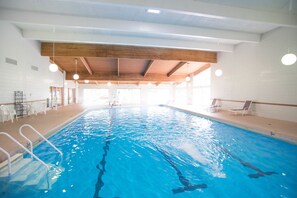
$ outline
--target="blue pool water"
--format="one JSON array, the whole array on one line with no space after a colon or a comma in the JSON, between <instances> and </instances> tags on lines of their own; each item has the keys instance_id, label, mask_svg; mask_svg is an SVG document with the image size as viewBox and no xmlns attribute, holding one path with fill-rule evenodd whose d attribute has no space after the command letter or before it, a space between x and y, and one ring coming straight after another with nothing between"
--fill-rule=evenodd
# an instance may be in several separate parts
<instances>
[{"instance_id":1,"label":"blue pool water","mask_svg":"<svg viewBox=\"0 0 297 198\"><path fill-rule=\"evenodd\" d=\"M18 190L6 192L1 198L13 197L32 198L42 197L69 198L114 197L132 198L136 197L161 198L174 197L178 198L185 197L286 197L297 197L297 146L214 121L164 107L150 107L148 108L126 108L104 109L89 112L66 127L49 139L64 153L63 165L64 170L59 178L50 191L41 191L19 187ZM44 143L35 148L36 154L48 163L52 163L59 160L58 154Z\"/></svg>"}]
</instances>

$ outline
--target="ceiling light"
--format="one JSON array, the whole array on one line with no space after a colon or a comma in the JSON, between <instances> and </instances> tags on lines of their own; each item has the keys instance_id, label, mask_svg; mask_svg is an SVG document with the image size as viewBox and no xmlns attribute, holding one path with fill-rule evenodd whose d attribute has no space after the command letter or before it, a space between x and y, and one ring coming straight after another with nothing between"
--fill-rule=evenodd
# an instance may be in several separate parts
<instances>
[{"instance_id":1,"label":"ceiling light","mask_svg":"<svg viewBox=\"0 0 297 198\"><path fill-rule=\"evenodd\" d=\"M51 72L55 72L58 71L58 67L54 62L49 65L49 69Z\"/></svg>"},{"instance_id":2,"label":"ceiling light","mask_svg":"<svg viewBox=\"0 0 297 198\"><path fill-rule=\"evenodd\" d=\"M87 85L89 82L89 80L84 80L84 81Z\"/></svg>"},{"instance_id":3,"label":"ceiling light","mask_svg":"<svg viewBox=\"0 0 297 198\"><path fill-rule=\"evenodd\" d=\"M189 82L191 79L188 75L185 79L186 82Z\"/></svg>"},{"instance_id":4,"label":"ceiling light","mask_svg":"<svg viewBox=\"0 0 297 198\"><path fill-rule=\"evenodd\" d=\"M221 69L217 69L215 72L215 74L218 78L219 77L223 75L223 71Z\"/></svg>"},{"instance_id":5,"label":"ceiling light","mask_svg":"<svg viewBox=\"0 0 297 198\"><path fill-rule=\"evenodd\" d=\"M80 79L79 78L79 75L77 73L77 60L75 57L75 74L73 75L73 79L76 80Z\"/></svg>"},{"instance_id":6,"label":"ceiling light","mask_svg":"<svg viewBox=\"0 0 297 198\"><path fill-rule=\"evenodd\" d=\"M73 77L74 80L78 80L79 79L79 75L78 74L74 74Z\"/></svg>"},{"instance_id":7,"label":"ceiling light","mask_svg":"<svg viewBox=\"0 0 297 198\"><path fill-rule=\"evenodd\" d=\"M295 63L297 59L296 55L291 53L287 53L289 54L286 54L283 56L281 60L282 64L287 65L291 65Z\"/></svg>"},{"instance_id":8,"label":"ceiling light","mask_svg":"<svg viewBox=\"0 0 297 198\"><path fill-rule=\"evenodd\" d=\"M154 9L147 9L147 13L158 14L160 14L160 10Z\"/></svg>"},{"instance_id":9,"label":"ceiling light","mask_svg":"<svg viewBox=\"0 0 297 198\"><path fill-rule=\"evenodd\" d=\"M52 72L57 72L58 71L58 67L55 63L54 58L54 51L55 47L54 49L55 46L53 41L53 58L52 62L49 66L49 70Z\"/></svg>"},{"instance_id":10,"label":"ceiling light","mask_svg":"<svg viewBox=\"0 0 297 198\"><path fill-rule=\"evenodd\" d=\"M107 85L110 86L111 86L111 82L108 82Z\"/></svg>"}]
</instances>

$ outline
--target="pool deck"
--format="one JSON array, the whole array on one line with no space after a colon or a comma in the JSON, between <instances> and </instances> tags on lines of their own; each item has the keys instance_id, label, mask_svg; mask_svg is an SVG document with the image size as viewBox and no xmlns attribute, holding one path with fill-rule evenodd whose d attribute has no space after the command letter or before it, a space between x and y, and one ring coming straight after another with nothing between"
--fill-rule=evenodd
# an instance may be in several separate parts
<instances>
[{"instance_id":1,"label":"pool deck","mask_svg":"<svg viewBox=\"0 0 297 198\"><path fill-rule=\"evenodd\" d=\"M233 115L226 111L221 111L213 113L206 111L195 106L170 106L174 108L204 116L215 120L233 125L238 127L243 128L275 138L281 139L289 142L297 144L297 122L291 122L248 115L247 116ZM24 124L29 124L31 125L47 137L49 136L71 121L85 112L88 109L78 104L70 105L58 108L58 110L49 110L46 115L42 114L34 115L27 117L21 118L13 123L10 120L0 124L0 131L8 133L19 141L24 145L26 145L25 139L19 135L18 130ZM18 152L19 148L10 140L1 134L0 139L0 146L6 150L12 155ZM29 137L36 144L40 141L38 136L32 132L28 131L26 133ZM7 157L2 153L0 153L0 162L4 161Z\"/></svg>"}]
</instances>

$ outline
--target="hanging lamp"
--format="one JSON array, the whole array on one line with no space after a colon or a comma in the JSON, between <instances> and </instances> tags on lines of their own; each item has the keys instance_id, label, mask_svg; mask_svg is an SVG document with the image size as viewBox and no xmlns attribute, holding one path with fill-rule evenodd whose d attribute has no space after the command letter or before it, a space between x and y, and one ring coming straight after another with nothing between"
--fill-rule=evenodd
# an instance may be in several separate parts
<instances>
[{"instance_id":1,"label":"hanging lamp","mask_svg":"<svg viewBox=\"0 0 297 198\"><path fill-rule=\"evenodd\" d=\"M49 66L49 70L52 72L57 72L58 71L58 67L55 63L54 54L55 49L55 45L53 41L53 58L52 62Z\"/></svg>"},{"instance_id":2,"label":"hanging lamp","mask_svg":"<svg viewBox=\"0 0 297 198\"><path fill-rule=\"evenodd\" d=\"M77 73L77 60L75 57L75 74L73 75L73 79L76 80L80 79L79 78L79 75Z\"/></svg>"}]
</instances>

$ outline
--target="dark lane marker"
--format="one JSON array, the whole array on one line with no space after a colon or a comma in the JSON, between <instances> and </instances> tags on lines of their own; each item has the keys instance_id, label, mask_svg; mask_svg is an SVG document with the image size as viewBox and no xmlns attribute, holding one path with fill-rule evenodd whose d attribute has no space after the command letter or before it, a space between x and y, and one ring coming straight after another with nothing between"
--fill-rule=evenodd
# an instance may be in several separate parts
<instances>
[{"instance_id":1,"label":"dark lane marker","mask_svg":"<svg viewBox=\"0 0 297 198\"><path fill-rule=\"evenodd\" d=\"M266 175L278 174L275 172L263 172L262 170L255 166L243 160L229 152L226 148L222 147L221 146L222 151L230 156L234 159L240 162L242 165L254 170L258 172L254 174L251 174L247 175L251 178L255 178L264 177Z\"/></svg>"},{"instance_id":2,"label":"dark lane marker","mask_svg":"<svg viewBox=\"0 0 297 198\"><path fill-rule=\"evenodd\" d=\"M175 188L177 189L172 189L172 191L174 194L183 192L188 191L193 191L197 189L207 188L207 185L205 184L191 184L189 180L183 176L181 172L176 165L172 160L169 155L164 151L161 149L157 147L155 147L164 157L165 159L175 170L179 178L180 183L184 186L183 187Z\"/></svg>"},{"instance_id":3,"label":"dark lane marker","mask_svg":"<svg viewBox=\"0 0 297 198\"><path fill-rule=\"evenodd\" d=\"M100 168L99 164L97 164L96 168L101 170L100 171L98 177L97 182L95 186L95 191L94 198L99 198L99 193L101 189L104 185L104 183L102 179L103 176L106 170L105 171L106 160L107 159L105 159L109 150L110 139L106 139L105 144L103 148L104 152L102 156L102 158L100 162L101 168Z\"/></svg>"}]
</instances>

